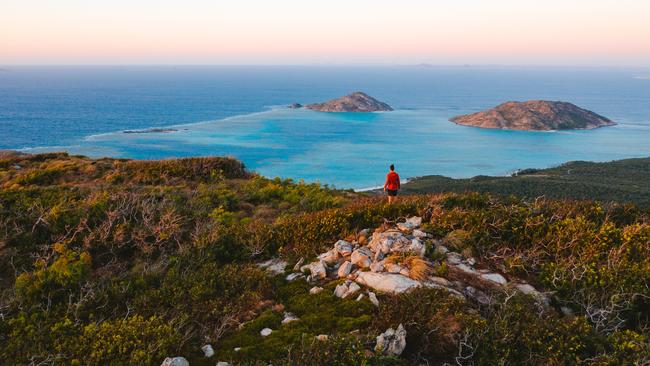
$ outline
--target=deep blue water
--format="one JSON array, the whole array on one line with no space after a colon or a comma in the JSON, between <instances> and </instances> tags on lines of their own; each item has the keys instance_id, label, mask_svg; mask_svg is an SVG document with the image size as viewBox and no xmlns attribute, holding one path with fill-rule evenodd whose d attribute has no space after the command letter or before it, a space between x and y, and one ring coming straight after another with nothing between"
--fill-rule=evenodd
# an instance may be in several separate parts
<instances>
[{"instance_id":1,"label":"deep blue water","mask_svg":"<svg viewBox=\"0 0 650 366\"><path fill-rule=\"evenodd\" d=\"M31 152L61 150L93 156L144 158L217 155L231 155L243 160L247 166L267 176L282 176L356 188L381 185L388 164L394 163L403 177L431 174L465 177L481 174L502 175L518 168L552 166L568 160L590 160L601 161L650 155L650 69L471 67L230 67L6 67L0 70L0 148L24 149ZM611 118L620 125L587 131L549 132L497 131L458 126L447 121L452 116L495 106L504 100L544 99L568 101ZM359 89L393 106L396 112L361 114L333 114L280 108L292 102L309 103L330 99ZM120 131L177 125L178 133L125 134Z\"/></svg>"}]
</instances>

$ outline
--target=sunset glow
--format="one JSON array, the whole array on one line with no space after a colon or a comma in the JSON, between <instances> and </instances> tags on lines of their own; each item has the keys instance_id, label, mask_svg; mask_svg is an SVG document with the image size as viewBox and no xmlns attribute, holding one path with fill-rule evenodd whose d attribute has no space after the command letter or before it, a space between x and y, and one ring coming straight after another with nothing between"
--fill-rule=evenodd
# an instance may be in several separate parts
<instances>
[{"instance_id":1,"label":"sunset glow","mask_svg":"<svg viewBox=\"0 0 650 366\"><path fill-rule=\"evenodd\" d=\"M468 63L614 65L649 65L650 59L650 2L642 0L550 0L545 2L508 0L406 1L302 1L290 0L268 1L243 0L233 1L160 1L4 0L0 5L0 64L132 64L203 64L394 63L464 64Z\"/></svg>"}]
</instances>

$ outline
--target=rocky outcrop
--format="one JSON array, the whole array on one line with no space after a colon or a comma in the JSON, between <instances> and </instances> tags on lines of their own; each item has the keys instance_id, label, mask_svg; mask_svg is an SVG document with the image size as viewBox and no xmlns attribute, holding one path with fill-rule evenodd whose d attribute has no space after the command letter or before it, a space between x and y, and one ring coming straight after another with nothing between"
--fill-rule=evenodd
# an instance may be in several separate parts
<instances>
[{"instance_id":1,"label":"rocky outcrop","mask_svg":"<svg viewBox=\"0 0 650 366\"><path fill-rule=\"evenodd\" d=\"M476 113L452 117L450 121L460 125L470 126L483 128L538 131L582 129L590 129L617 124L607 118L567 102L549 101L536 100L523 102L506 102L494 108Z\"/></svg>"},{"instance_id":2,"label":"rocky outcrop","mask_svg":"<svg viewBox=\"0 0 650 366\"><path fill-rule=\"evenodd\" d=\"M348 95L322 103L310 104L305 107L308 109L325 112L366 112L389 111L393 110L389 105L374 98L362 92L355 92Z\"/></svg>"},{"instance_id":3,"label":"rocky outcrop","mask_svg":"<svg viewBox=\"0 0 650 366\"><path fill-rule=\"evenodd\" d=\"M298 109L303 107L303 105L299 103L293 103L288 106L289 109Z\"/></svg>"},{"instance_id":4,"label":"rocky outcrop","mask_svg":"<svg viewBox=\"0 0 650 366\"><path fill-rule=\"evenodd\" d=\"M402 324L399 324L396 330L389 328L383 333L376 337L376 342L375 351L384 355L391 356L399 356L403 352L406 347L406 337L407 333Z\"/></svg>"}]
</instances>

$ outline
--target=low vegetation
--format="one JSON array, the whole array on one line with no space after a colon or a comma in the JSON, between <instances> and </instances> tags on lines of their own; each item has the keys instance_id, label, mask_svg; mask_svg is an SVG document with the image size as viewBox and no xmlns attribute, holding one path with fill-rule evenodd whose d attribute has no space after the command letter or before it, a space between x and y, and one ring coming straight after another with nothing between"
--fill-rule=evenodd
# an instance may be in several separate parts
<instances>
[{"instance_id":1,"label":"low vegetation","mask_svg":"<svg viewBox=\"0 0 650 366\"><path fill-rule=\"evenodd\" d=\"M409 196L388 207L382 199L300 182L264 178L246 171L241 163L229 158L203 158L158 161L96 160L62 154L0 157L0 359L15 365L159 365L166 356L184 355L192 365L214 365L218 359L244 365L413 365L421 364L482 365L641 365L650 362L650 210L629 204L513 198L477 193L451 193ZM423 228L448 247L476 258L484 267L523 278L551 296L551 305L543 308L530 296L495 291L490 306L460 299L441 290L421 289L398 296L379 294L379 308L367 302L333 297L334 282L327 285L322 293L312 295L305 280L286 281L284 275L272 276L254 263L280 256L292 265L301 258L312 259L339 239L390 220L417 214L425 218ZM400 357L384 357L372 351L374 339L381 332L400 323L407 329L407 348ZM217 355L205 359L200 346L211 343ZM280 326L285 310L301 319ZM421 272L444 273L445 267L421 268ZM267 327L277 330L263 338L260 330ZM329 335L326 341L314 339L319 335Z\"/></svg>"}]
</instances>

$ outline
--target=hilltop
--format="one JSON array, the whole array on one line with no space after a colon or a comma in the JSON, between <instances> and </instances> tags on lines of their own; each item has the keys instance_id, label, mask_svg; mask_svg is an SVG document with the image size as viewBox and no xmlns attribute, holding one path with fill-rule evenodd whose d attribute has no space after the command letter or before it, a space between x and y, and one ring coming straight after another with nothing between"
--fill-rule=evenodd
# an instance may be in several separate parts
<instances>
[{"instance_id":1,"label":"hilltop","mask_svg":"<svg viewBox=\"0 0 650 366\"><path fill-rule=\"evenodd\" d=\"M120 159L92 159L60 153L36 155L6 154L0 158L0 359L14 364L127 365L388 365L455 364L494 365L645 364L650 358L650 289L650 212L628 204L509 198L477 193L453 193L402 196L395 205L387 205L384 199L280 178L268 179L247 170L239 160L218 157L143 161Z\"/></svg>"},{"instance_id":2,"label":"hilltop","mask_svg":"<svg viewBox=\"0 0 650 366\"><path fill-rule=\"evenodd\" d=\"M381 102L374 98L362 92L355 92L348 95L322 103L309 104L305 107L312 110L327 112L365 112L388 111L394 110L388 104Z\"/></svg>"},{"instance_id":3,"label":"hilltop","mask_svg":"<svg viewBox=\"0 0 650 366\"><path fill-rule=\"evenodd\" d=\"M494 108L475 113L453 117L449 120L460 125L484 128L537 131L582 129L591 129L606 126L616 125L612 121L593 112L580 108L573 104L565 102L536 100L523 102L506 102Z\"/></svg>"}]
</instances>

